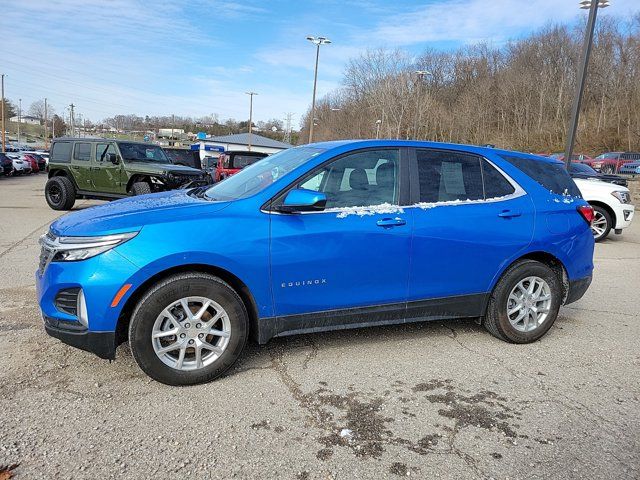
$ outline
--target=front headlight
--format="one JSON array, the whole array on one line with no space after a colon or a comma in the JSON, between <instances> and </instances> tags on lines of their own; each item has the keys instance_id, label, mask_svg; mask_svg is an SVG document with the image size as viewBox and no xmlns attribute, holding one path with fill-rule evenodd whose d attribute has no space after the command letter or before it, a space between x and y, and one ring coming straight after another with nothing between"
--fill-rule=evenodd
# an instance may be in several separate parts
<instances>
[{"instance_id":1,"label":"front headlight","mask_svg":"<svg viewBox=\"0 0 640 480\"><path fill-rule=\"evenodd\" d=\"M630 196L629 192L625 191L614 191L610 193L622 203L630 203Z\"/></svg>"},{"instance_id":2,"label":"front headlight","mask_svg":"<svg viewBox=\"0 0 640 480\"><path fill-rule=\"evenodd\" d=\"M41 245L52 253L51 261L75 261L84 260L105 252L127 241L136 236L138 232L127 233L111 235L90 237L53 237L47 234L41 238Z\"/></svg>"}]
</instances>

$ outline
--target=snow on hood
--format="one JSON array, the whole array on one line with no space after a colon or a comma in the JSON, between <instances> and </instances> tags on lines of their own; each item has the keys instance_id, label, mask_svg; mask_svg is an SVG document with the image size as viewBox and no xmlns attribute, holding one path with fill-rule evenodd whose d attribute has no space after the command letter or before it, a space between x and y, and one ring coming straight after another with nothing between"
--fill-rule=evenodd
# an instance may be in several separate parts
<instances>
[{"instance_id":1,"label":"snow on hood","mask_svg":"<svg viewBox=\"0 0 640 480\"><path fill-rule=\"evenodd\" d=\"M187 190L175 190L151 194L131 197L84 209L66 214L51 225L51 230L55 235L74 236L89 236L128 232L139 230L146 224L167 223L217 211L227 206L229 202L213 202L193 197L187 194Z\"/></svg>"}]
</instances>

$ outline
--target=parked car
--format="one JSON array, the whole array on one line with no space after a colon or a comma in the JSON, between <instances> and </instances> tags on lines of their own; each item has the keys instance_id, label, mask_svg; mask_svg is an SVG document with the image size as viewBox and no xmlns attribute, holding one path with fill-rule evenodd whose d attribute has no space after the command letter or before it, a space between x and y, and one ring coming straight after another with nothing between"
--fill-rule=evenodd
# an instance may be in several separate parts
<instances>
[{"instance_id":1,"label":"parked car","mask_svg":"<svg viewBox=\"0 0 640 480\"><path fill-rule=\"evenodd\" d=\"M25 152L25 154L27 154L34 158L36 161L40 172L45 172L47 169L48 162L47 161L41 154L33 152Z\"/></svg>"},{"instance_id":2,"label":"parked car","mask_svg":"<svg viewBox=\"0 0 640 480\"><path fill-rule=\"evenodd\" d=\"M577 154L575 153L571 155L571 162L582 163L588 163L592 162L593 158L587 155L583 154ZM565 155L563 151L559 153L554 153L548 156L554 158L561 161L565 161Z\"/></svg>"},{"instance_id":3,"label":"parked car","mask_svg":"<svg viewBox=\"0 0 640 480\"><path fill-rule=\"evenodd\" d=\"M574 179L576 184L580 190L582 197L594 208L594 217L591 226L595 241L599 242L605 239L609 235L611 230L620 235L624 229L630 226L634 216L635 207L631 203L631 195L628 188L613 184L597 180Z\"/></svg>"},{"instance_id":4,"label":"parked car","mask_svg":"<svg viewBox=\"0 0 640 480\"><path fill-rule=\"evenodd\" d=\"M3 175L8 176L12 174L13 172L13 162L11 158L10 158L5 154L1 152L0 153L0 171Z\"/></svg>"},{"instance_id":5,"label":"parked car","mask_svg":"<svg viewBox=\"0 0 640 480\"><path fill-rule=\"evenodd\" d=\"M621 167L619 171L620 174L632 175L636 175L640 174L640 161L634 161L629 163L628 163Z\"/></svg>"},{"instance_id":6,"label":"parked car","mask_svg":"<svg viewBox=\"0 0 640 480\"><path fill-rule=\"evenodd\" d=\"M631 162L640 160L640 153L632 152L607 152L598 156L590 162L586 162L593 168L598 171L609 174L618 173L620 168L624 165Z\"/></svg>"},{"instance_id":7,"label":"parked car","mask_svg":"<svg viewBox=\"0 0 640 480\"><path fill-rule=\"evenodd\" d=\"M37 173L40 171L38 161L34 155L30 154L22 153L21 155L23 160L29 162L29 163L31 167L31 173Z\"/></svg>"},{"instance_id":8,"label":"parked car","mask_svg":"<svg viewBox=\"0 0 640 480\"><path fill-rule=\"evenodd\" d=\"M625 178L618 175L610 174L605 174L599 173L594 170L589 165L580 163L572 162L569 167L569 173L572 178L591 179L598 180L626 187L628 182Z\"/></svg>"},{"instance_id":9,"label":"parked car","mask_svg":"<svg viewBox=\"0 0 640 480\"><path fill-rule=\"evenodd\" d=\"M13 152L6 155L13 160L13 175L31 174L31 165L29 161L23 158L22 154L15 152Z\"/></svg>"},{"instance_id":10,"label":"parked car","mask_svg":"<svg viewBox=\"0 0 640 480\"><path fill-rule=\"evenodd\" d=\"M518 344L538 341L552 326L561 304L581 299L591 282L594 241L589 227L594 213L564 168L552 160L509 151L451 144L390 140L323 142L289 149L266 158L222 182L208 186L131 198L70 213L55 221L41 240L42 249L36 279L39 303L47 332L64 342L112 360L118 344L128 339L136 363L151 377L166 384L183 385L209 381L223 374L239 357L249 336L263 344L273 337L311 332L420 321L475 317L497 338Z\"/></svg>"},{"instance_id":11,"label":"parked car","mask_svg":"<svg viewBox=\"0 0 640 480\"><path fill-rule=\"evenodd\" d=\"M218 157L216 169L213 180L217 182L237 173L242 169L268 156L268 154L259 152L239 151L228 151L223 153Z\"/></svg>"},{"instance_id":12,"label":"parked car","mask_svg":"<svg viewBox=\"0 0 640 480\"><path fill-rule=\"evenodd\" d=\"M191 185L205 183L203 173L193 168L172 164L160 146L145 143L104 139L70 138L63 138L53 140L49 165L49 179L45 187L45 198L50 207L56 210L70 210L78 198L115 199L133 195L139 195L179 188Z\"/></svg>"}]
</instances>

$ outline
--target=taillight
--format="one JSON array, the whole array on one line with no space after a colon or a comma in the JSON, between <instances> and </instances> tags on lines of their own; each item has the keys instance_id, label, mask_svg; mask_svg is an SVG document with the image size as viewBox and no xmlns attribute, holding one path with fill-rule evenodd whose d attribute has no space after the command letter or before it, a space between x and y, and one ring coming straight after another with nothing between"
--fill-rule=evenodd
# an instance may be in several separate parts
<instances>
[{"instance_id":1,"label":"taillight","mask_svg":"<svg viewBox=\"0 0 640 480\"><path fill-rule=\"evenodd\" d=\"M589 205L578 206L577 209L578 211L584 219L590 226L594 218L594 208Z\"/></svg>"}]
</instances>

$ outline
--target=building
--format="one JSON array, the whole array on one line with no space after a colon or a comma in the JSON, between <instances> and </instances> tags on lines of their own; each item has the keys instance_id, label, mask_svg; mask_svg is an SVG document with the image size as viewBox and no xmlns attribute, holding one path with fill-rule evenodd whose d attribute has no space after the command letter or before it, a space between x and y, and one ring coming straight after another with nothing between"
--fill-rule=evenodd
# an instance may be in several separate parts
<instances>
[{"instance_id":1,"label":"building","mask_svg":"<svg viewBox=\"0 0 640 480\"><path fill-rule=\"evenodd\" d=\"M39 125L41 124L41 120L37 117L31 116L26 115L27 116L16 116L9 118L10 122L13 122L34 125Z\"/></svg>"},{"instance_id":2,"label":"building","mask_svg":"<svg viewBox=\"0 0 640 480\"><path fill-rule=\"evenodd\" d=\"M220 147L226 151L245 151L249 150L249 133L235 134L201 139L197 139L194 145L198 145L201 152L201 157L203 157L205 151L209 152L220 151ZM292 147L292 145L252 133L251 136L251 151L272 154Z\"/></svg>"}]
</instances>

